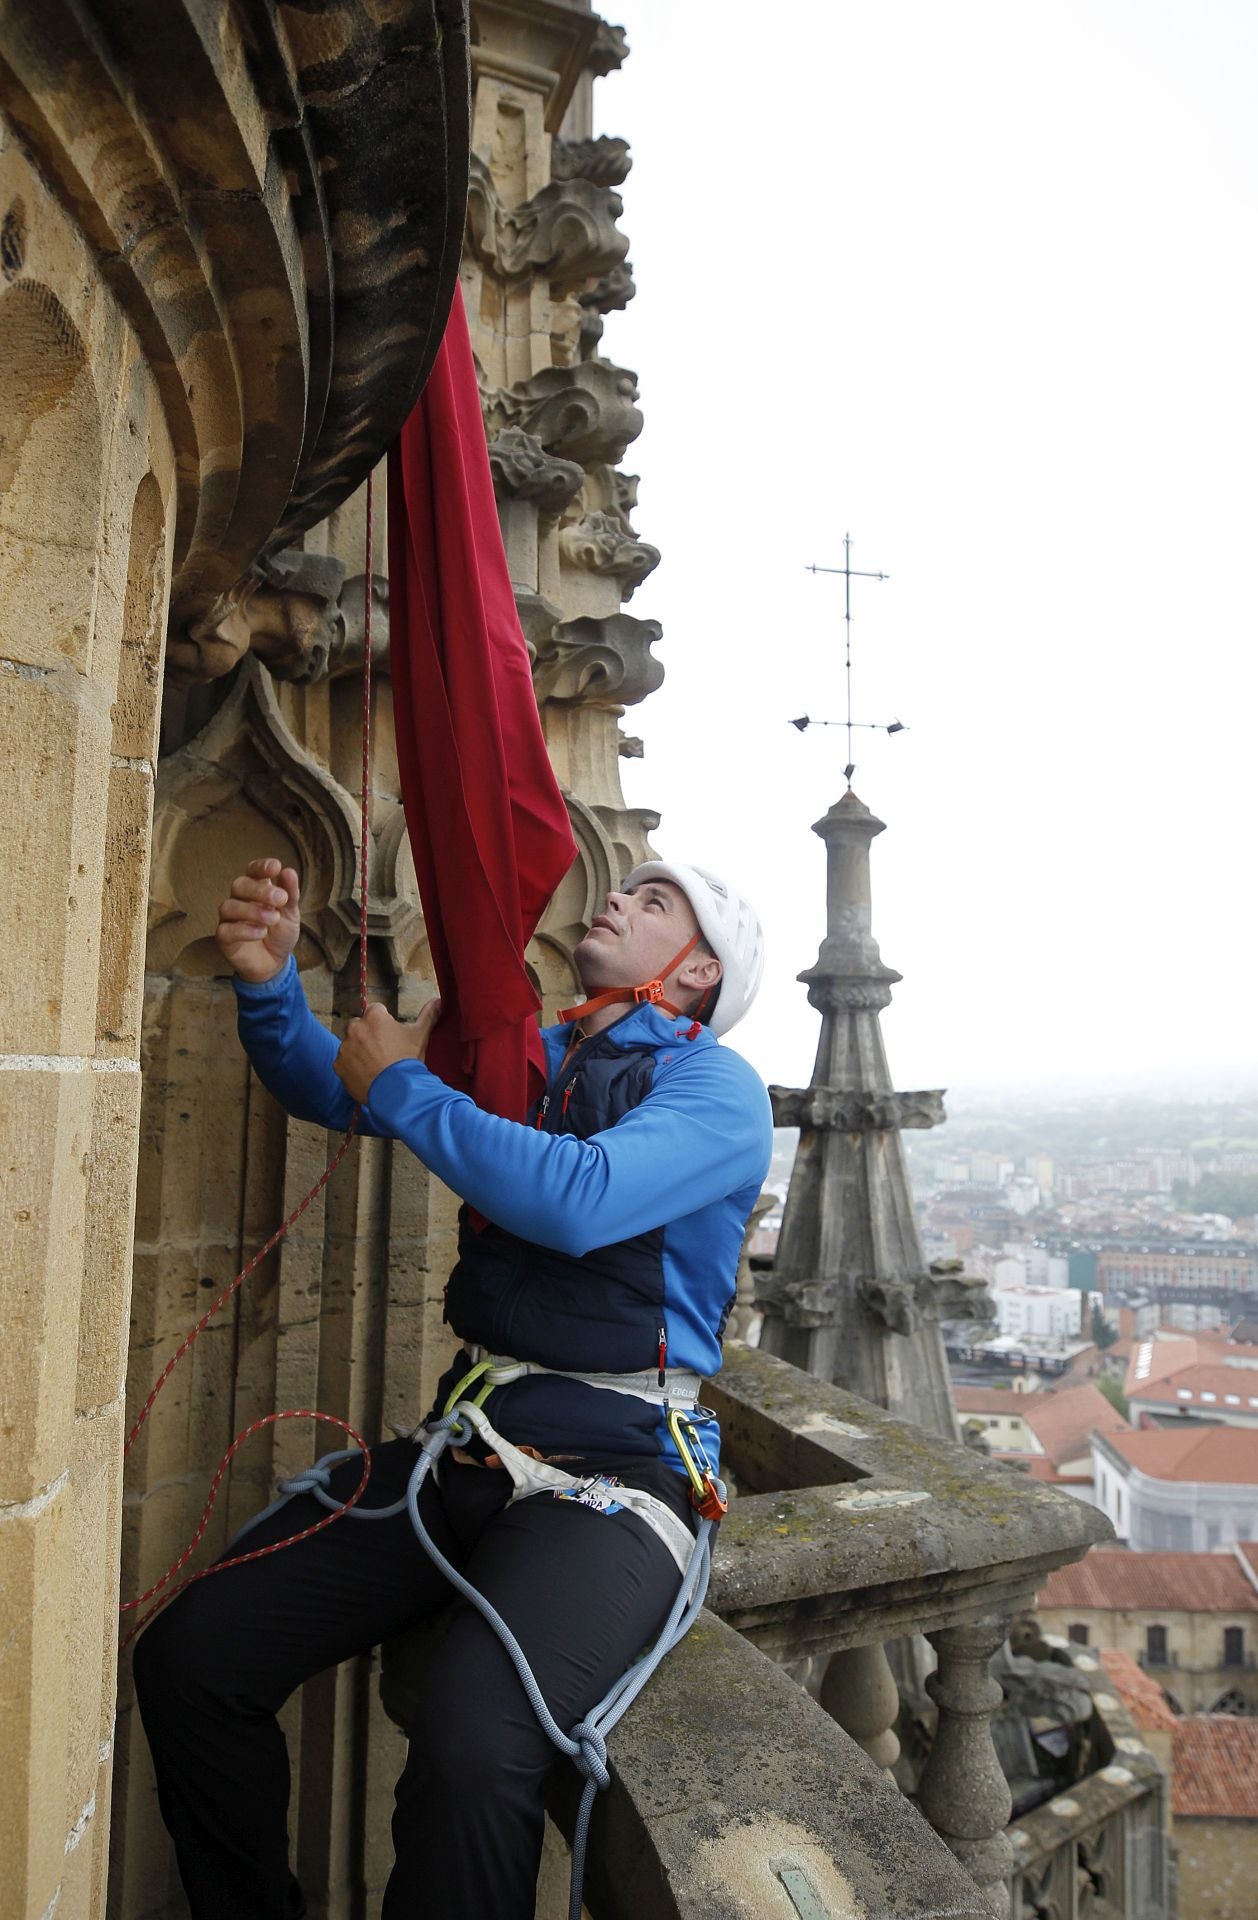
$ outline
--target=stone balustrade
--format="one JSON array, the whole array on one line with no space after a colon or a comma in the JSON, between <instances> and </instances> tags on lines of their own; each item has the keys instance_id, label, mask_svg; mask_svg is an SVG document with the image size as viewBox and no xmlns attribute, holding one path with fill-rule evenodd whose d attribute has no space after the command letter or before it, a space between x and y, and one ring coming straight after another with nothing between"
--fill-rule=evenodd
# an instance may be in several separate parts
<instances>
[{"instance_id":1,"label":"stone balustrade","mask_svg":"<svg viewBox=\"0 0 1258 1920\"><path fill-rule=\"evenodd\" d=\"M1010 1829L1014 1858L1011 1920L1105 1920L1108 1915L1139 1916L1139 1920L1165 1920L1172 1910L1167 1840L1167 1778L1094 1656L1067 1653L1067 1642L1052 1642L1092 1693L1094 1712L1089 1731L1100 1765L1080 1782L1019 1818Z\"/></svg>"}]
</instances>

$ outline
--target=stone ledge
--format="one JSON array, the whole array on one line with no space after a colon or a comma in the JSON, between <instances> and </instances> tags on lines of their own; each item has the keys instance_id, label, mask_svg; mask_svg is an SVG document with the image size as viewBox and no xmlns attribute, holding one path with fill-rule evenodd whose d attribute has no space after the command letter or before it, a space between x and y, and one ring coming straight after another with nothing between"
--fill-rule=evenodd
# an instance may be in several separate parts
<instances>
[{"instance_id":1,"label":"stone ledge","mask_svg":"<svg viewBox=\"0 0 1258 1920\"><path fill-rule=\"evenodd\" d=\"M889 1779L806 1692L734 1631L706 1611L609 1740L614 1781L595 1806L585 1902L599 1920L797 1920L801 1912L815 1911L835 1920L990 1920L990 1912L947 1848ZM575 1805L575 1775L560 1768L553 1777L551 1812L567 1834Z\"/></svg>"}]
</instances>

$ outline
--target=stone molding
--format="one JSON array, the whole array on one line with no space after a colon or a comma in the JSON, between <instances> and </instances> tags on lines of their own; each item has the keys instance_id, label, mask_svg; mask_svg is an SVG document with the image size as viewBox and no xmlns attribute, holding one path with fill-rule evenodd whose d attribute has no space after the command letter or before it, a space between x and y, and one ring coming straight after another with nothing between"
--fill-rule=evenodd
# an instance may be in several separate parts
<instances>
[{"instance_id":1,"label":"stone molding","mask_svg":"<svg viewBox=\"0 0 1258 1920\"><path fill-rule=\"evenodd\" d=\"M535 437L548 452L587 467L596 464L617 465L642 428L636 374L597 357L568 367L552 366L511 387L494 390L484 396L487 424L495 438L506 428L518 428Z\"/></svg>"},{"instance_id":2,"label":"stone molding","mask_svg":"<svg viewBox=\"0 0 1258 1920\"><path fill-rule=\"evenodd\" d=\"M588 616L558 624L540 641L534 665L534 685L539 701L621 707L638 703L661 686L665 671L650 651L663 634L659 623L619 613L601 619Z\"/></svg>"},{"instance_id":3,"label":"stone molding","mask_svg":"<svg viewBox=\"0 0 1258 1920\"><path fill-rule=\"evenodd\" d=\"M927 1129L944 1122L943 1090L877 1093L864 1090L847 1090L823 1086L795 1089L774 1085L769 1087L776 1127L802 1127L812 1131L881 1132L904 1128Z\"/></svg>"},{"instance_id":4,"label":"stone molding","mask_svg":"<svg viewBox=\"0 0 1258 1920\"><path fill-rule=\"evenodd\" d=\"M629 239L615 226L624 206L617 193L581 177L552 181L520 206L504 207L485 160L474 154L471 161L467 222L469 250L502 281L510 281L536 271L544 274L556 299L580 289L590 281L613 273L625 260Z\"/></svg>"}]
</instances>

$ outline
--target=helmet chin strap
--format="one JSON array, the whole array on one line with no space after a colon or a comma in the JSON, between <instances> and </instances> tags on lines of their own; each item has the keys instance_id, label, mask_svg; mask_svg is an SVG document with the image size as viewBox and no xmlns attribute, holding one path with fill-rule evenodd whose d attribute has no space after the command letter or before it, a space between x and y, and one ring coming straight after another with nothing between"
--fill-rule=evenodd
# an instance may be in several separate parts
<instances>
[{"instance_id":1,"label":"helmet chin strap","mask_svg":"<svg viewBox=\"0 0 1258 1920\"><path fill-rule=\"evenodd\" d=\"M611 988L573 1007L559 1010L557 1019L564 1024L571 1024L607 1006L623 1002L635 1004L649 1003L657 1006L669 1016L680 1017L683 1011L665 998L663 981L685 960L702 939L702 931L696 931L694 935L661 971L661 976L636 987Z\"/></svg>"}]
</instances>

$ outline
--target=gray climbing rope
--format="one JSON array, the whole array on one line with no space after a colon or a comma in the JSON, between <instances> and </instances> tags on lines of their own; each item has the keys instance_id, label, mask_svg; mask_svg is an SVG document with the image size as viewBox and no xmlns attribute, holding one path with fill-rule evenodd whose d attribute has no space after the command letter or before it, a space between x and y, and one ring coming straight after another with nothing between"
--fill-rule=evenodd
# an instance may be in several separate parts
<instances>
[{"instance_id":1,"label":"gray climbing rope","mask_svg":"<svg viewBox=\"0 0 1258 1920\"><path fill-rule=\"evenodd\" d=\"M710 1577L712 1520L702 1520L675 1601L654 1644L632 1664L598 1704L566 1734L554 1720L522 1648L498 1611L445 1557L426 1531L419 1509L421 1486L448 1445L464 1443L473 1436L473 1425L456 1408L430 1424L403 1498L383 1508L350 1507L345 1517L352 1520L383 1520L407 1511L421 1547L454 1590L480 1613L499 1639L512 1662L537 1719L556 1748L573 1762L584 1781L573 1833L569 1920L580 1920L589 1826L596 1793L610 1785L606 1739L667 1655L689 1631L703 1606ZM355 1450L342 1450L325 1455L310 1468L280 1483L280 1497L241 1529L237 1539L274 1513L298 1493L309 1492L326 1508L337 1511L343 1505L328 1492L333 1465L357 1456Z\"/></svg>"}]
</instances>

